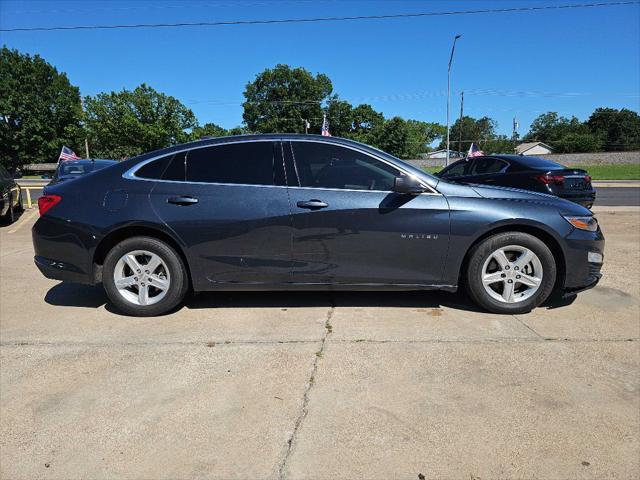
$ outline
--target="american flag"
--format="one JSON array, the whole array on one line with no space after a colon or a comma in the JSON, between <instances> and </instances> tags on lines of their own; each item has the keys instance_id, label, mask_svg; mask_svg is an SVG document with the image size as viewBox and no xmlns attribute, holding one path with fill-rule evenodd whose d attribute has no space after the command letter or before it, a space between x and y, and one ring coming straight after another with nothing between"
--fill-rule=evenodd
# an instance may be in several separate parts
<instances>
[{"instance_id":1,"label":"american flag","mask_svg":"<svg viewBox=\"0 0 640 480\"><path fill-rule=\"evenodd\" d=\"M483 156L484 152L480 150L479 149L475 144L476 143L472 143L470 146L467 156L468 157L472 157Z\"/></svg>"},{"instance_id":2,"label":"american flag","mask_svg":"<svg viewBox=\"0 0 640 480\"><path fill-rule=\"evenodd\" d=\"M63 146L60 153L58 161L69 160L77 160L81 158L77 156L74 151L69 148L70 147Z\"/></svg>"},{"instance_id":3,"label":"american flag","mask_svg":"<svg viewBox=\"0 0 640 480\"><path fill-rule=\"evenodd\" d=\"M324 136L331 136L330 132L329 131L329 123L326 117L324 114L323 119L321 135Z\"/></svg>"}]
</instances>

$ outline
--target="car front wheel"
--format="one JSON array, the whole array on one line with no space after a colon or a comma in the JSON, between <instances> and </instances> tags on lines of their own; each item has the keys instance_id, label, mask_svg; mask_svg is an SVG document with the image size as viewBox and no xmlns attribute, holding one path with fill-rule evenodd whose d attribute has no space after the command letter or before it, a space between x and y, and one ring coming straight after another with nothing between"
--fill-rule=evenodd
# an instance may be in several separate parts
<instances>
[{"instance_id":1,"label":"car front wheel","mask_svg":"<svg viewBox=\"0 0 640 480\"><path fill-rule=\"evenodd\" d=\"M149 237L134 237L121 242L112 248L105 259L103 271L103 285L110 300L123 313L134 316L152 316L164 314L176 307L185 297L188 287L188 280L185 265L181 258L173 248L160 240Z\"/></svg>"},{"instance_id":2,"label":"car front wheel","mask_svg":"<svg viewBox=\"0 0 640 480\"><path fill-rule=\"evenodd\" d=\"M543 303L551 293L556 281L557 269L554 256L545 243L535 236L520 232L505 232L487 238L474 247L470 254L466 278L469 294L475 302L491 312L511 314L526 313Z\"/></svg>"}]
</instances>

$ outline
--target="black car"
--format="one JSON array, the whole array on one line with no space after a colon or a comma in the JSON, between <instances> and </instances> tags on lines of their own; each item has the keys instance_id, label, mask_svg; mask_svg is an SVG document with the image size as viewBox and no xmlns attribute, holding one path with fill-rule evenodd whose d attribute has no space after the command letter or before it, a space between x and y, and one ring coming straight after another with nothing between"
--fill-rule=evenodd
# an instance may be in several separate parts
<instances>
[{"instance_id":1,"label":"black car","mask_svg":"<svg viewBox=\"0 0 640 480\"><path fill-rule=\"evenodd\" d=\"M111 302L124 313L141 316L162 314L179 305L188 291L227 290L455 290L463 283L476 303L493 312L513 313L530 311L555 291L570 294L593 286L599 281L604 249L604 237L589 209L550 195L488 186L467 186L438 179L379 150L347 139L312 135L272 134L230 137L202 140L142 155L78 179L50 186L39 202L41 216L32 229L36 266L49 278L88 284L102 284Z\"/></svg>"},{"instance_id":2,"label":"black car","mask_svg":"<svg viewBox=\"0 0 640 480\"><path fill-rule=\"evenodd\" d=\"M84 159L80 160L68 160L59 162L58 166L52 179L48 185L53 185L65 181L70 180L118 163L116 160L96 159Z\"/></svg>"},{"instance_id":3,"label":"black car","mask_svg":"<svg viewBox=\"0 0 640 480\"><path fill-rule=\"evenodd\" d=\"M492 155L468 158L455 162L436 174L440 178L463 183L487 184L518 188L555 195L577 203L591 209L595 201L596 193L591 183L591 178L586 170L567 168L557 163L536 156L506 155Z\"/></svg>"},{"instance_id":4,"label":"black car","mask_svg":"<svg viewBox=\"0 0 640 480\"><path fill-rule=\"evenodd\" d=\"M16 217L16 213L22 210L23 206L22 201L22 193L20 188L13 178L4 167L0 165L0 220L4 223L13 223Z\"/></svg>"}]
</instances>

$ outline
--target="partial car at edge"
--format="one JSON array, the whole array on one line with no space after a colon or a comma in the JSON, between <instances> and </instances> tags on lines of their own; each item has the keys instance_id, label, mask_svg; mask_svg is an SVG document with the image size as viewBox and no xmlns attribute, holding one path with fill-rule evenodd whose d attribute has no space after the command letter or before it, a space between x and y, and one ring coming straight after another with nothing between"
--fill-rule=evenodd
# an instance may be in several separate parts
<instances>
[{"instance_id":1,"label":"partial car at edge","mask_svg":"<svg viewBox=\"0 0 640 480\"><path fill-rule=\"evenodd\" d=\"M64 160L59 162L55 172L48 186L75 179L82 176L102 169L118 163L116 160L98 159L78 159L76 160Z\"/></svg>"},{"instance_id":2,"label":"partial car at edge","mask_svg":"<svg viewBox=\"0 0 640 480\"><path fill-rule=\"evenodd\" d=\"M0 166L0 221L8 224L13 223L16 217L16 213L22 210L23 206L22 201L22 192L20 187L14 179L4 167Z\"/></svg>"},{"instance_id":3,"label":"partial car at edge","mask_svg":"<svg viewBox=\"0 0 640 480\"><path fill-rule=\"evenodd\" d=\"M103 285L111 302L125 314L144 316L163 314L179 305L189 291L235 290L456 290L463 284L475 302L487 310L500 313L525 313L545 301L553 292L569 294L594 286L600 280L605 238L590 210L553 196L516 189L450 183L423 172L380 150L346 139L311 135L271 134L206 139L145 154L84 177L49 187L39 203L41 216L32 229L36 264L45 276L64 281Z\"/></svg>"}]
</instances>

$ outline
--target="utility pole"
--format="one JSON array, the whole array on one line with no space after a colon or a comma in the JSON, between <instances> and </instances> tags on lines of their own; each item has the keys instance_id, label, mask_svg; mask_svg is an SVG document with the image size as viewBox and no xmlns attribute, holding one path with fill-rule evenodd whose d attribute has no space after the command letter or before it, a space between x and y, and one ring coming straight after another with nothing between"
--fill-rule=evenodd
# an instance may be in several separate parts
<instances>
[{"instance_id":1,"label":"utility pole","mask_svg":"<svg viewBox=\"0 0 640 480\"><path fill-rule=\"evenodd\" d=\"M308 134L308 130L310 126L310 125L309 121L305 119L304 121L305 127L305 134Z\"/></svg>"},{"instance_id":2,"label":"utility pole","mask_svg":"<svg viewBox=\"0 0 640 480\"><path fill-rule=\"evenodd\" d=\"M452 47L450 58L448 65L447 86L447 104L446 108L447 138L446 146L447 150L446 155L446 165L449 166L450 154L450 120L449 116L450 104L450 78L451 68L456 42L461 36L460 34L455 36Z\"/></svg>"},{"instance_id":3,"label":"utility pole","mask_svg":"<svg viewBox=\"0 0 640 480\"><path fill-rule=\"evenodd\" d=\"M464 95L464 91L462 91L461 94L460 118L459 121L459 145L458 152L462 152L462 133L463 117Z\"/></svg>"},{"instance_id":4,"label":"utility pole","mask_svg":"<svg viewBox=\"0 0 640 480\"><path fill-rule=\"evenodd\" d=\"M85 150L86 158L89 159L89 153L88 138L85 137Z\"/></svg>"}]
</instances>

